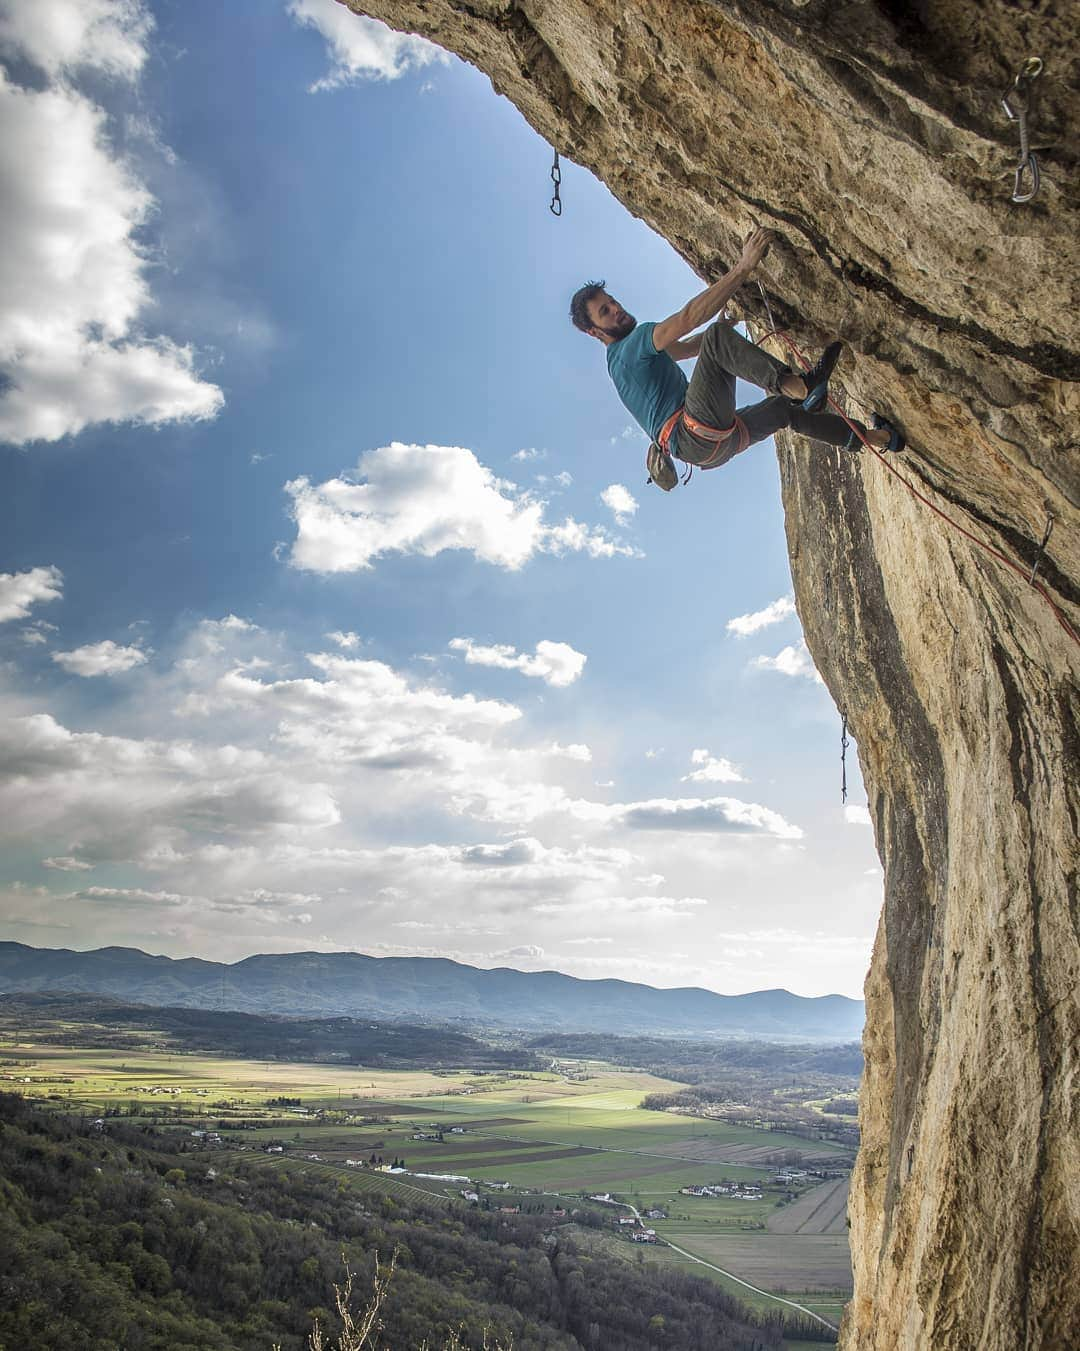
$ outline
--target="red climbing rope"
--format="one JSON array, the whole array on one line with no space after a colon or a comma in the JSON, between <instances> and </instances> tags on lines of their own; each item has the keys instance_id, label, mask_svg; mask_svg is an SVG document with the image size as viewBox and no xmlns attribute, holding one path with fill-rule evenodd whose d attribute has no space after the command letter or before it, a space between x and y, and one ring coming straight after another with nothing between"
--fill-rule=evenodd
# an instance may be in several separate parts
<instances>
[{"instance_id":1,"label":"red climbing rope","mask_svg":"<svg viewBox=\"0 0 1080 1351\"><path fill-rule=\"evenodd\" d=\"M830 396L829 405L844 421L861 442L906 489L953 529L993 557L1016 574L1042 596L1066 634L1080 647L1080 636L1044 587L1028 577L1027 572L1013 560L993 546L979 538L943 511L901 474L877 448L868 442L864 435ZM782 331L774 328L758 341L763 342L769 337L776 337L790 349L804 372L810 368L809 361L790 337Z\"/></svg>"}]
</instances>

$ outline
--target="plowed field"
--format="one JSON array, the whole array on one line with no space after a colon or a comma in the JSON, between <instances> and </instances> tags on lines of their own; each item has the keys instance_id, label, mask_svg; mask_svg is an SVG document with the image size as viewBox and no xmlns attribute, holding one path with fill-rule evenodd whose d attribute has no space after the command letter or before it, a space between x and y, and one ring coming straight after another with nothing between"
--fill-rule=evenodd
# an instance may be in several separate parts
<instances>
[{"instance_id":1,"label":"plowed field","mask_svg":"<svg viewBox=\"0 0 1080 1351\"><path fill-rule=\"evenodd\" d=\"M795 1202L770 1216L766 1226L772 1233L792 1235L841 1235L845 1233L849 1179L845 1177L832 1182L827 1182L807 1192Z\"/></svg>"}]
</instances>

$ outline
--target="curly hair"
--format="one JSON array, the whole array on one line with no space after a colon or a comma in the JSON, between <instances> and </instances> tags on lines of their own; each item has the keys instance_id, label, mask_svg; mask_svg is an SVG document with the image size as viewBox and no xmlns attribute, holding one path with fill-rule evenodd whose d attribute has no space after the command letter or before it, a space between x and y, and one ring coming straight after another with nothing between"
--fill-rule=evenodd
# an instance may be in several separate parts
<instances>
[{"instance_id":1,"label":"curly hair","mask_svg":"<svg viewBox=\"0 0 1080 1351\"><path fill-rule=\"evenodd\" d=\"M605 291L606 281L588 281L575 292L571 300L570 309L570 319L573 325L581 331L587 333L594 325L587 308L589 302Z\"/></svg>"}]
</instances>

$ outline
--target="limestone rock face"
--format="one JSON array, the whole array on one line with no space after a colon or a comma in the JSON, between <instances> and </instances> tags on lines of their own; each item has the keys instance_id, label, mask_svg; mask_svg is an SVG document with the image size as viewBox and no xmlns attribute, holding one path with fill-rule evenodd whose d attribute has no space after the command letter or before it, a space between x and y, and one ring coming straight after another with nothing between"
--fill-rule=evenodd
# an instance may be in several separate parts
<instances>
[{"instance_id":1,"label":"limestone rock face","mask_svg":"<svg viewBox=\"0 0 1080 1351\"><path fill-rule=\"evenodd\" d=\"M798 608L815 661L856 735L885 877L885 900L867 991L861 1152L850 1205L856 1290L842 1329L847 1351L1009 1351L1080 1346L1080 1137L1076 1088L1080 1033L1076 832L1080 813L1079 646L1066 627L1080 628L1080 198L1076 168L1080 111L1080 22L1067 0L928 0L916 6L878 0L347 0L352 8L429 37L479 66L558 150L589 168L710 280L724 272L753 223L772 225L783 236L761 271L776 321L809 350L837 334L849 347L839 371L857 411L883 409L905 425L911 448L890 473L873 455L845 456L793 437L778 447ZM1026 206L1010 202L1019 137L999 106L1002 94L1029 55L1045 61L1030 122L1043 188ZM1020 567L1018 576L919 501L908 488ZM1026 582L1049 512L1055 527L1038 572L1045 597ZM744 290L745 315L761 329L765 315L755 287Z\"/></svg>"}]
</instances>

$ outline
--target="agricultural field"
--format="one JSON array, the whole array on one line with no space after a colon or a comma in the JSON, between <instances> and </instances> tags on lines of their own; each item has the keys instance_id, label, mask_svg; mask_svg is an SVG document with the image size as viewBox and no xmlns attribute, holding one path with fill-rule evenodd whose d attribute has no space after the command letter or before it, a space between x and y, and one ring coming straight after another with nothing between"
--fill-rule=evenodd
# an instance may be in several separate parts
<instances>
[{"instance_id":1,"label":"agricultural field","mask_svg":"<svg viewBox=\"0 0 1080 1351\"><path fill-rule=\"evenodd\" d=\"M849 1185L849 1178L845 1177L810 1190L799 1197L796 1201L770 1217L767 1228L777 1234L817 1234L840 1235L846 1233L846 1215Z\"/></svg>"},{"instance_id":2,"label":"agricultural field","mask_svg":"<svg viewBox=\"0 0 1080 1351\"><path fill-rule=\"evenodd\" d=\"M725 1285L740 1297L767 1307L775 1296L792 1299L835 1323L852 1287L845 1217L849 1150L837 1144L640 1108L643 1095L679 1089L678 1083L642 1072L590 1064L588 1072L384 1070L233 1059L136 1046L104 1050L35 1043L25 1029L18 1043L0 1046L0 1085L63 1109L190 1127L193 1147L212 1152L218 1169L243 1159L261 1166L333 1174L344 1188L460 1204L464 1190L478 1193L481 1205L573 1210L588 1197L609 1196L599 1207L612 1221L602 1240L625 1250L629 1258L674 1263ZM616 1231L617 1216L662 1209L667 1218L643 1220L658 1234L658 1245L637 1245ZM780 1163L842 1172L830 1180L777 1181ZM730 1194L713 1197L682 1196L680 1188L727 1183Z\"/></svg>"},{"instance_id":3,"label":"agricultural field","mask_svg":"<svg viewBox=\"0 0 1080 1351\"><path fill-rule=\"evenodd\" d=\"M0 1088L16 1089L28 1097L59 1099L88 1110L137 1101L150 1111L179 1106L184 1116L210 1111L210 1102L227 1100L237 1107L263 1107L275 1095L297 1099L306 1107L332 1107L372 1115L435 1112L424 1102L400 1101L453 1091L470 1094L486 1083L485 1075L474 1072L384 1071L277 1061L268 1062L162 1051L133 1046L129 1051L61 1047L24 1040L0 1048ZM503 1083L504 1075L492 1071L490 1079Z\"/></svg>"}]
</instances>

